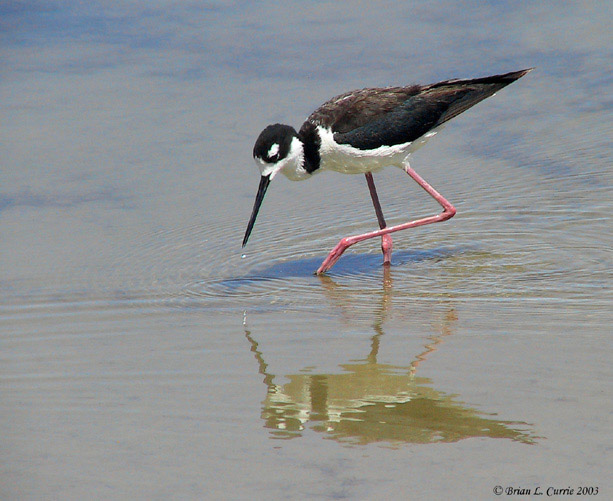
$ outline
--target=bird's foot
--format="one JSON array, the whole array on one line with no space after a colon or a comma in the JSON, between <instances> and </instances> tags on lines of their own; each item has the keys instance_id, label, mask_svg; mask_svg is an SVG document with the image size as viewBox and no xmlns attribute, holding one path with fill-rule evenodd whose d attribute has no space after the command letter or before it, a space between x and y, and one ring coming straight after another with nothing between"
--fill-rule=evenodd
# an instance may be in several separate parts
<instances>
[{"instance_id":1,"label":"bird's foot","mask_svg":"<svg viewBox=\"0 0 613 501\"><path fill-rule=\"evenodd\" d=\"M383 263L385 265L391 265L392 246L392 239L390 234L383 234L382 239L381 247L383 254L384 258Z\"/></svg>"},{"instance_id":2,"label":"bird's foot","mask_svg":"<svg viewBox=\"0 0 613 501\"><path fill-rule=\"evenodd\" d=\"M323 262L316 272L317 275L327 272L338 260L347 248L356 242L353 242L347 238L342 238L336 246L329 254Z\"/></svg>"}]
</instances>

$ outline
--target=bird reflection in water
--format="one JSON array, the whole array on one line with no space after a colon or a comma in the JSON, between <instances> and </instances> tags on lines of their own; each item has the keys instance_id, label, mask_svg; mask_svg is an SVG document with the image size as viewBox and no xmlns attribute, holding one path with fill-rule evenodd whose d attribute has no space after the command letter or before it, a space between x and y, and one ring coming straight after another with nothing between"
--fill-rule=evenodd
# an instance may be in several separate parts
<instances>
[{"instance_id":1,"label":"bird reflection in water","mask_svg":"<svg viewBox=\"0 0 613 501\"><path fill-rule=\"evenodd\" d=\"M434 389L429 378L416 376L418 366L443 345L446 338L454 333L457 317L455 310L450 306L437 328L437 332L430 337L423 350L406 367L379 363L377 357L383 334L383 324L392 300L392 279L388 267L385 272L378 310L374 315L375 321L370 351L364 359L341 364L342 374L318 374L308 373L285 375L289 382L281 385L275 384L275 375L268 372L268 365L251 332L245 326L245 333L259 366L259 371L267 388L266 397L263 402L261 417L274 438L285 439L300 437L306 428L322 433L328 438L347 444L383 443L393 447L406 443L424 443L453 442L472 437L505 438L528 444L533 444L536 438L527 423L498 420L484 414L456 400L454 396ZM351 304L351 293L324 275L321 279L328 298L342 310Z\"/></svg>"}]
</instances>

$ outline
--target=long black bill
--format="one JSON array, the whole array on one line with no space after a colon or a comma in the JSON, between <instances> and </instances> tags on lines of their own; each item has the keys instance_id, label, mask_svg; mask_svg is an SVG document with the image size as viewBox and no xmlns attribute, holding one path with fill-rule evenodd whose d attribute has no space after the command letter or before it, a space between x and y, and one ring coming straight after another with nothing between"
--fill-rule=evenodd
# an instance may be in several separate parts
<instances>
[{"instance_id":1,"label":"long black bill","mask_svg":"<svg viewBox=\"0 0 613 501\"><path fill-rule=\"evenodd\" d=\"M253 209L242 244L243 248L245 246L248 240L252 230L259 210L267 189L270 182L270 175L266 176L262 175L261 178Z\"/></svg>"}]
</instances>

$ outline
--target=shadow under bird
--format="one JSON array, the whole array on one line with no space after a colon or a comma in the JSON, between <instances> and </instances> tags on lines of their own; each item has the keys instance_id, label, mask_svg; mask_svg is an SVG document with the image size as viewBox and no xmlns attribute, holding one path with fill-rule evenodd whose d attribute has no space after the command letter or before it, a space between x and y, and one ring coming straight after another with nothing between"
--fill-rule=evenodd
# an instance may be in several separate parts
<instances>
[{"instance_id":1,"label":"shadow under bird","mask_svg":"<svg viewBox=\"0 0 613 501\"><path fill-rule=\"evenodd\" d=\"M246 245L269 184L280 171L291 180L304 180L323 170L331 170L348 174L365 174L380 229L362 234L343 238L329 254L318 269L317 274L325 273L334 265L346 249L354 244L370 238L381 237L384 264L391 264L392 240L390 234L397 231L447 220L455 215L457 209L412 169L409 163L409 155L436 133L441 125L528 73L530 69L475 79L449 80L427 85L415 85L402 87L368 88L347 92L327 101L309 116L298 131L289 125L275 124L267 126L258 137L252 153L262 175L253 209L242 244ZM386 225L371 173L389 165L399 166L442 206L443 211L439 214L393 226Z\"/></svg>"}]
</instances>

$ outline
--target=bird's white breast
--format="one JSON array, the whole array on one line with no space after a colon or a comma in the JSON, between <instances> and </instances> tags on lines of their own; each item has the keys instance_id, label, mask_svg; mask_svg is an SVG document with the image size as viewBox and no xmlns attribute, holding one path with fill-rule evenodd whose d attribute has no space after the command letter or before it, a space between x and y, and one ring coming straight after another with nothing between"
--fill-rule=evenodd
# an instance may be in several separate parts
<instances>
[{"instance_id":1,"label":"bird's white breast","mask_svg":"<svg viewBox=\"0 0 613 501\"><path fill-rule=\"evenodd\" d=\"M415 141L391 146L382 146L378 148L369 150L361 150L347 144L340 144L335 141L332 130L319 126L317 130L321 140L320 150L321 168L348 174L357 174L376 171L388 165L402 166L407 156L425 143L431 137L436 134L436 130L431 131Z\"/></svg>"}]
</instances>

